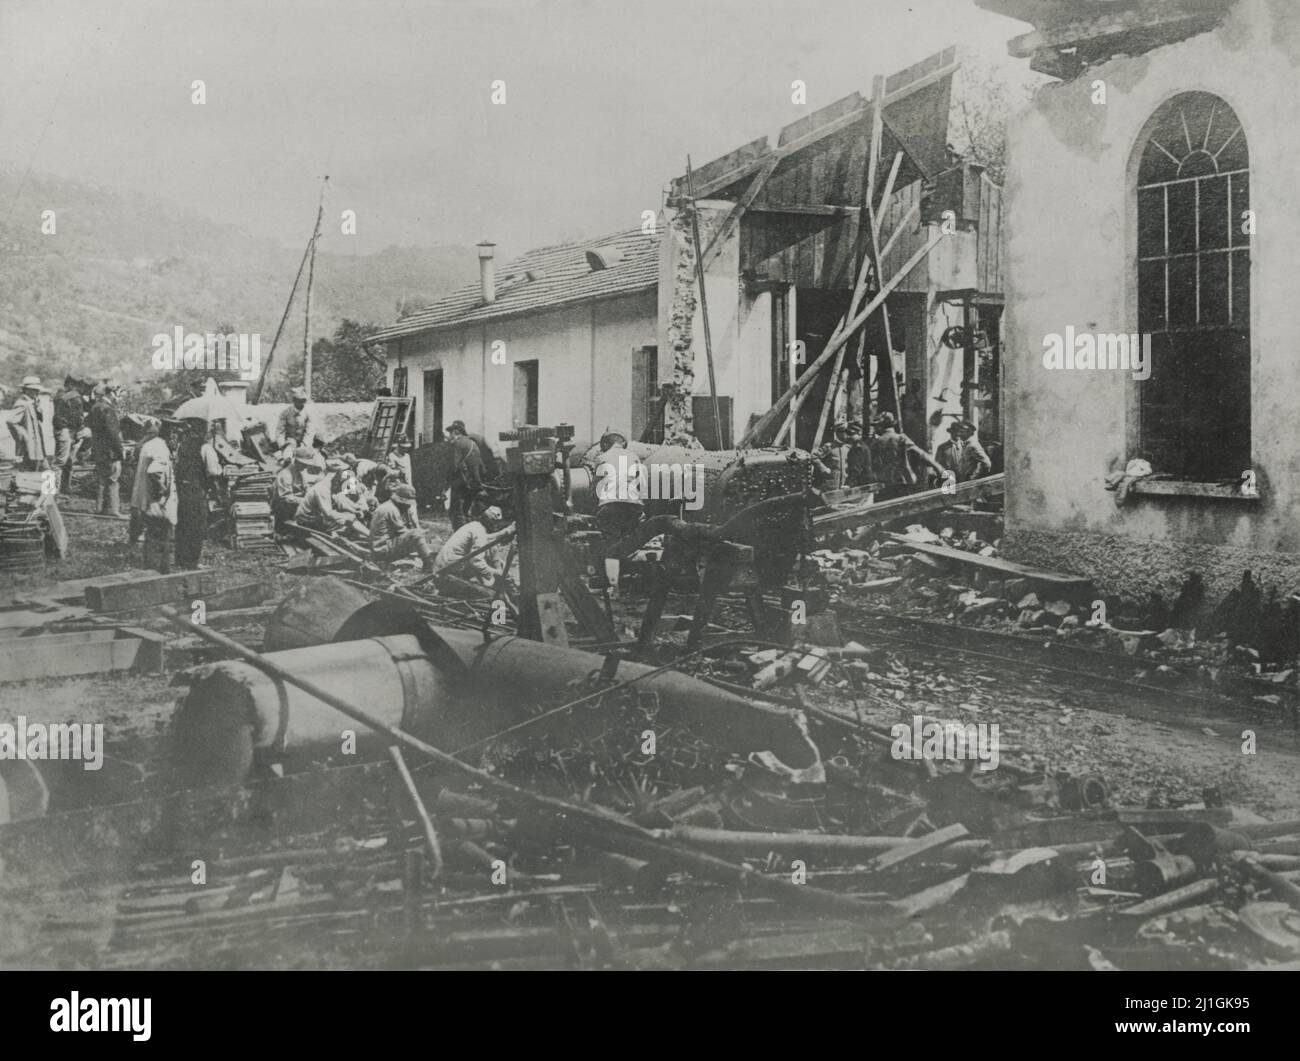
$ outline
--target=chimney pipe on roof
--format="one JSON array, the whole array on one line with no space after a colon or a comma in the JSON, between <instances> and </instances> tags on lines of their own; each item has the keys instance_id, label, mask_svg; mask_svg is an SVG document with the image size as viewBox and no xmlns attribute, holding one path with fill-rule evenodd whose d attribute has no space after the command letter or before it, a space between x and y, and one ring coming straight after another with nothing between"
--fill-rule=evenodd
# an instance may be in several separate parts
<instances>
[{"instance_id":1,"label":"chimney pipe on roof","mask_svg":"<svg viewBox=\"0 0 1300 1061\"><path fill-rule=\"evenodd\" d=\"M495 301L496 295L495 283L494 254L495 244L488 241L482 241L477 244L480 270L480 282L482 299L486 304Z\"/></svg>"}]
</instances>

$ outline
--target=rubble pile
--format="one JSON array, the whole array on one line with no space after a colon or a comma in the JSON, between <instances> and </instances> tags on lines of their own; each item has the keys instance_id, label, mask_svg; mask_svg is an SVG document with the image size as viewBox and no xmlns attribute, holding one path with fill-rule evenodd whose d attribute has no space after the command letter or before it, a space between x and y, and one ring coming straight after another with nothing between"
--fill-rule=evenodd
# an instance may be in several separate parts
<instances>
[{"instance_id":1,"label":"rubble pile","mask_svg":"<svg viewBox=\"0 0 1300 1061\"><path fill-rule=\"evenodd\" d=\"M1240 588L1213 610L1205 604L1197 575L1190 576L1172 607L1155 598L1143 604L1087 593L1061 593L1025 577L999 577L979 568L963 569L910 548L910 543L935 544L984 557L997 557L998 539L986 540L976 529L961 530L937 520L938 532L916 523L903 533L861 541L844 548L814 551L818 578L834 591L835 600L864 606L893 615L938 618L973 628L1032 637L1133 658L1137 678L1172 681L1193 675L1213 684L1229 678L1252 680L1259 703L1285 707L1293 703L1297 685L1296 648L1300 643L1300 601L1289 600L1284 608L1274 591L1265 599L1246 571Z\"/></svg>"}]
</instances>

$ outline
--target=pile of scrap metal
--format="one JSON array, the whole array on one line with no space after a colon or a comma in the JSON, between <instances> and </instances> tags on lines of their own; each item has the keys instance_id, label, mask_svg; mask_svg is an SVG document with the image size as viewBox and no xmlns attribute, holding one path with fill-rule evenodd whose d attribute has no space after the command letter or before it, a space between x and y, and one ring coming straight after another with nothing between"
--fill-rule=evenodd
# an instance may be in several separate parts
<instances>
[{"instance_id":1,"label":"pile of scrap metal","mask_svg":"<svg viewBox=\"0 0 1300 1061\"><path fill-rule=\"evenodd\" d=\"M306 581L272 615L261 654L170 615L235 658L191 670L171 731L171 778L113 806L95 806L0 828L0 898L8 908L77 911L10 925L6 950L58 965L334 965L662 967L841 965L893 968L988 967L1251 967L1300 960L1300 821L1266 823L1221 807L1174 810L1109 808L1102 779L1027 772L1006 762L989 774L892 754L893 737L858 721L852 708L816 706L812 689L871 650L766 646L751 639L707 646L672 667L656 667L516 637L438 626L404 603L323 578Z\"/></svg>"}]
</instances>

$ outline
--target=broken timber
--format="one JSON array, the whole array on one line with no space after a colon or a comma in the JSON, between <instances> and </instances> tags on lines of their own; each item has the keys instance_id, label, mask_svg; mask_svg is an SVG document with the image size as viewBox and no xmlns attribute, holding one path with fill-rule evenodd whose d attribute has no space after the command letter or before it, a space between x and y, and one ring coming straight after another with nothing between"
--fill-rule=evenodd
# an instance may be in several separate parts
<instances>
[{"instance_id":1,"label":"broken timber","mask_svg":"<svg viewBox=\"0 0 1300 1061\"><path fill-rule=\"evenodd\" d=\"M950 506L1001 495L1004 489L1004 475L1000 473L957 484L954 490L946 492L941 488L923 491L886 501L849 508L837 508L813 516L814 534L819 540L838 532L939 511Z\"/></svg>"},{"instance_id":2,"label":"broken timber","mask_svg":"<svg viewBox=\"0 0 1300 1061\"><path fill-rule=\"evenodd\" d=\"M162 575L145 576L126 582L91 583L85 586L85 600L88 607L98 612L122 611L190 600L207 594L213 587L213 577L209 572L188 571Z\"/></svg>"},{"instance_id":3,"label":"broken timber","mask_svg":"<svg viewBox=\"0 0 1300 1061\"><path fill-rule=\"evenodd\" d=\"M126 627L91 630L34 637L0 638L0 682L14 682L116 671L137 671L161 673L164 669L166 638L147 630Z\"/></svg>"},{"instance_id":4,"label":"broken timber","mask_svg":"<svg viewBox=\"0 0 1300 1061\"><path fill-rule=\"evenodd\" d=\"M1088 578L1041 570L1011 561L938 545L915 541L903 535L889 533L888 538L923 554L939 559L982 568L1002 574L1026 579L1050 587L1063 594L1091 592L1092 583Z\"/></svg>"}]
</instances>

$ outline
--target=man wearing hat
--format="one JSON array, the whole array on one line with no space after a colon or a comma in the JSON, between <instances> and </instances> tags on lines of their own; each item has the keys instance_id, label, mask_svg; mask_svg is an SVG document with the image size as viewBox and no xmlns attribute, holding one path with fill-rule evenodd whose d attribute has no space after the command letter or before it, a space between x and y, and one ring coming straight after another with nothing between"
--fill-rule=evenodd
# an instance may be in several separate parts
<instances>
[{"instance_id":1,"label":"man wearing hat","mask_svg":"<svg viewBox=\"0 0 1300 1061\"><path fill-rule=\"evenodd\" d=\"M53 422L56 444L54 466L61 471L60 493L66 495L70 493L75 438L85 422L85 408L78 381L70 374L65 377L63 388L55 397Z\"/></svg>"},{"instance_id":2,"label":"man wearing hat","mask_svg":"<svg viewBox=\"0 0 1300 1061\"><path fill-rule=\"evenodd\" d=\"M15 402L14 408L17 414L10 422L10 428L15 440L20 471L37 471L47 468L49 455L44 434L44 420L40 406L40 400L43 389L39 377L30 374L22 380L20 395Z\"/></svg>"},{"instance_id":3,"label":"man wearing hat","mask_svg":"<svg viewBox=\"0 0 1300 1061\"><path fill-rule=\"evenodd\" d=\"M463 420L455 420L446 431L453 448L453 467L449 495L449 516L453 529L459 529L468 519L469 507L482 491L484 468L482 456L477 444L468 434Z\"/></svg>"},{"instance_id":4,"label":"man wearing hat","mask_svg":"<svg viewBox=\"0 0 1300 1061\"><path fill-rule=\"evenodd\" d=\"M870 450L863 437L863 430L860 423L852 422L845 427L845 482L848 487L858 487L870 484L873 480L873 469Z\"/></svg>"},{"instance_id":5,"label":"man wearing hat","mask_svg":"<svg viewBox=\"0 0 1300 1061\"><path fill-rule=\"evenodd\" d=\"M943 479L952 479L953 475L939 464L923 449L896 429L896 419L892 413L884 412L871 421L875 434L870 443L870 451L874 477L884 485L874 496L876 500L886 500L912 492L916 483L916 474L911 465L912 459L931 468Z\"/></svg>"},{"instance_id":6,"label":"man wearing hat","mask_svg":"<svg viewBox=\"0 0 1300 1061\"><path fill-rule=\"evenodd\" d=\"M175 540L175 557L177 566L183 570L199 568L203 546L209 530L209 514L208 499L212 486L213 472L220 476L220 465L209 442L210 428L208 421L192 417L184 420L180 431L175 460L175 478L178 501Z\"/></svg>"},{"instance_id":7,"label":"man wearing hat","mask_svg":"<svg viewBox=\"0 0 1300 1061\"><path fill-rule=\"evenodd\" d=\"M486 547L514 534L513 526L502 529L503 513L497 506L487 506L478 518L466 522L449 537L437 554L432 571L438 573L464 560L464 564L453 572L457 577L492 588L501 572L490 564Z\"/></svg>"},{"instance_id":8,"label":"man wearing hat","mask_svg":"<svg viewBox=\"0 0 1300 1061\"><path fill-rule=\"evenodd\" d=\"M991 459L977 438L977 427L971 420L961 420L960 425L960 433L962 448L957 467L955 471L959 481L967 481L990 474L992 465Z\"/></svg>"},{"instance_id":9,"label":"man wearing hat","mask_svg":"<svg viewBox=\"0 0 1300 1061\"><path fill-rule=\"evenodd\" d=\"M308 488L295 513L294 521L302 526L330 533L348 528L357 536L364 535L366 529L355 521L355 513L344 510L343 499L346 479L351 477L351 472L342 460L331 459L326 462L326 474Z\"/></svg>"},{"instance_id":10,"label":"man wearing hat","mask_svg":"<svg viewBox=\"0 0 1300 1061\"><path fill-rule=\"evenodd\" d=\"M298 447L314 448L318 429L314 409L308 405L306 390L302 387L294 387L291 391L291 403L281 413L277 423L277 444L280 458L285 459Z\"/></svg>"},{"instance_id":11,"label":"man wearing hat","mask_svg":"<svg viewBox=\"0 0 1300 1061\"><path fill-rule=\"evenodd\" d=\"M88 425L91 431L92 454L96 465L99 513L120 517L119 483L124 455L119 416L116 406L118 387L105 381L96 387L93 393L94 401L88 416Z\"/></svg>"},{"instance_id":12,"label":"man wearing hat","mask_svg":"<svg viewBox=\"0 0 1300 1061\"><path fill-rule=\"evenodd\" d=\"M292 452L292 462L280 470L274 482L272 492L272 505L277 531L281 530L283 522L295 519L297 511L307 492L317 482L324 471L324 460L311 448L302 445Z\"/></svg>"},{"instance_id":13,"label":"man wearing hat","mask_svg":"<svg viewBox=\"0 0 1300 1061\"><path fill-rule=\"evenodd\" d=\"M420 529L415 509L416 497L414 487L402 482L393 488L388 499L379 505L369 525L371 557L377 562L390 563L414 552L420 556L425 573L433 572L434 559L432 550L424 534Z\"/></svg>"}]
</instances>

